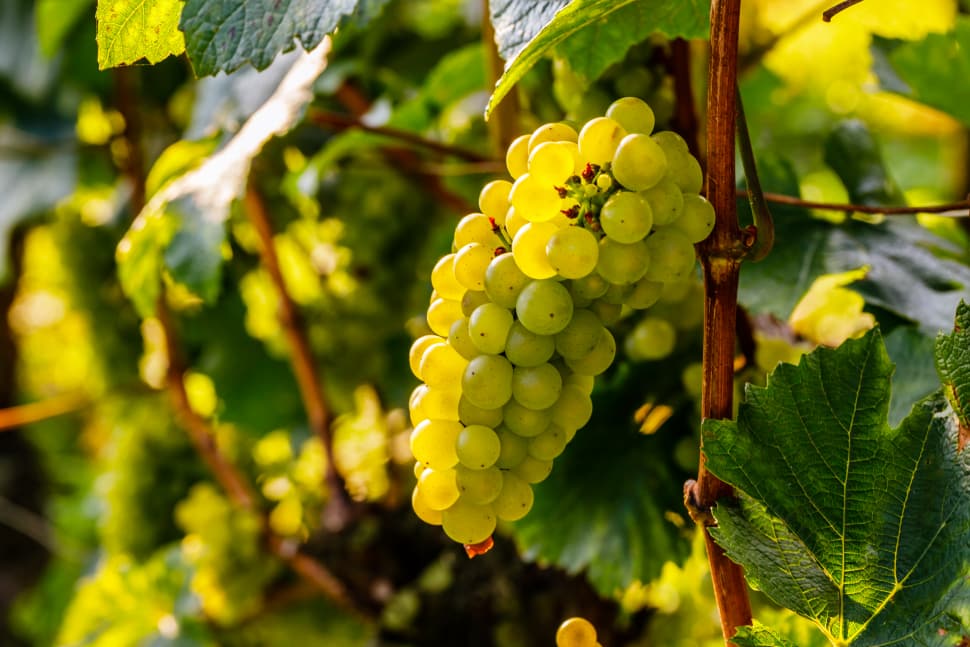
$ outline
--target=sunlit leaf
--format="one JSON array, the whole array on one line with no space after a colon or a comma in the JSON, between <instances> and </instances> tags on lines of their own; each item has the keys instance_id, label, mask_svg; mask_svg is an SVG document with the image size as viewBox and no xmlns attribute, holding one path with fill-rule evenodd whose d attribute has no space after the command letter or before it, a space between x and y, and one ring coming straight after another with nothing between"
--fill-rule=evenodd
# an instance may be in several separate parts
<instances>
[{"instance_id":1,"label":"sunlit leaf","mask_svg":"<svg viewBox=\"0 0 970 647\"><path fill-rule=\"evenodd\" d=\"M966 577L970 556L966 542L970 527L970 455L956 454L956 419L939 393L920 402L898 428L890 429L887 419L893 368L877 328L858 340L850 340L837 349L817 349L796 366L781 364L770 377L766 388L749 387L737 421L707 420L703 428L709 469L745 494L739 504L719 504L715 537L732 559L743 565L749 581L777 602L815 621L832 640L844 645L923 644L945 625L952 598L968 585Z\"/></svg>"},{"instance_id":2,"label":"sunlit leaf","mask_svg":"<svg viewBox=\"0 0 970 647\"><path fill-rule=\"evenodd\" d=\"M97 22L98 64L100 69L132 64L142 59L154 64L172 55L179 55L185 48L185 42L179 27L179 20L182 9L182 0L98 0L96 15Z\"/></svg>"}]
</instances>

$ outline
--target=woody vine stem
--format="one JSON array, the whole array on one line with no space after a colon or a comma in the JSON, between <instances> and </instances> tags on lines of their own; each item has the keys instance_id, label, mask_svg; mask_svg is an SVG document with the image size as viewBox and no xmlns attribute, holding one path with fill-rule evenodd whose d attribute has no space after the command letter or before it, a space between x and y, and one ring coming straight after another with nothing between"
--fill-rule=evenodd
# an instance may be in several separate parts
<instances>
[{"instance_id":1,"label":"woody vine stem","mask_svg":"<svg viewBox=\"0 0 970 647\"><path fill-rule=\"evenodd\" d=\"M705 286L703 351L702 417L707 418L730 418L732 413L733 381L738 280L741 261L755 241L738 227L735 182L735 141L740 0L713 0L711 4L711 50L707 112L707 169L705 191L717 214L713 233L698 246ZM737 627L751 623L751 610L747 587L741 567L728 559L724 552L713 540L708 530L715 523L709 511L717 500L734 495L732 488L707 471L702 442L698 479L685 485L685 502L695 521L705 526L705 538L716 602L720 615L723 635L728 646Z\"/></svg>"}]
</instances>

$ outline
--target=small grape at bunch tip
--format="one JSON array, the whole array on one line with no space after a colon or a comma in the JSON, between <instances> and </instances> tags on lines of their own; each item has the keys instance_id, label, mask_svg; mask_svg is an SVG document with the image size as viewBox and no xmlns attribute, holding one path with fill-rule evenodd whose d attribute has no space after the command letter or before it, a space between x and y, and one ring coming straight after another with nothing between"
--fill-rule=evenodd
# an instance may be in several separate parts
<instances>
[{"instance_id":1,"label":"small grape at bunch tip","mask_svg":"<svg viewBox=\"0 0 970 647\"><path fill-rule=\"evenodd\" d=\"M695 270L694 244L706 238L714 226L714 209L700 194L703 172L681 137L671 131L654 133L654 113L644 101L629 96L615 101L604 116L589 120L578 132L566 123L548 123L512 142L505 160L513 181L497 180L484 185L479 198L480 212L466 215L455 228L452 252L442 257L431 272L433 291L426 317L432 333L415 340L409 358L412 371L423 383L410 395L410 415L414 428L410 438L417 481L412 497L413 510L425 523L440 525L451 539L465 545L471 557L488 549L498 520L515 521L526 515L533 505L533 485L548 477L554 460L591 417L593 380L612 364L618 344L609 329L626 311L647 309L659 299L665 284L684 282Z\"/></svg>"}]
</instances>

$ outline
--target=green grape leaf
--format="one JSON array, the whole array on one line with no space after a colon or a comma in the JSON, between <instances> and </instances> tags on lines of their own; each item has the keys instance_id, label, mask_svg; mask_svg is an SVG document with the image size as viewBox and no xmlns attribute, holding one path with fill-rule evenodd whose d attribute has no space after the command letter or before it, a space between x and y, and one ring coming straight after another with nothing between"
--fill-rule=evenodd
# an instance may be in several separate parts
<instances>
[{"instance_id":1,"label":"green grape leaf","mask_svg":"<svg viewBox=\"0 0 970 647\"><path fill-rule=\"evenodd\" d=\"M899 326L884 336L888 354L896 367L889 411L889 424L894 427L898 425L910 411L914 402L921 400L940 387L940 382L933 363L934 349L934 338L926 334L913 326Z\"/></svg>"},{"instance_id":2,"label":"green grape leaf","mask_svg":"<svg viewBox=\"0 0 970 647\"><path fill-rule=\"evenodd\" d=\"M970 74L970 17L961 15L956 18L954 29L944 34L930 34L919 40L906 42L878 40L874 46L875 61L881 64L874 66L882 87L948 113L966 125L970 125L970 89L964 81Z\"/></svg>"},{"instance_id":3,"label":"green grape leaf","mask_svg":"<svg viewBox=\"0 0 970 647\"><path fill-rule=\"evenodd\" d=\"M311 0L257 0L241 3L236 0L185 0L180 28L185 32L186 48L196 74L200 76L213 75L220 71L231 72L250 62L258 71L268 67L279 53L293 49L298 41L306 50L316 48L341 20L355 13L360 0L338 0L322 3Z\"/></svg>"},{"instance_id":4,"label":"green grape leaf","mask_svg":"<svg viewBox=\"0 0 970 647\"><path fill-rule=\"evenodd\" d=\"M772 629L754 620L753 625L739 627L737 633L730 641L738 647L800 647L794 643L781 637Z\"/></svg>"},{"instance_id":5,"label":"green grape leaf","mask_svg":"<svg viewBox=\"0 0 970 647\"><path fill-rule=\"evenodd\" d=\"M154 64L172 55L177 55L185 51L185 41L179 27L179 21L182 9L182 0L98 0L96 12L97 27L98 65L101 70L121 65L130 65L142 59Z\"/></svg>"},{"instance_id":6,"label":"green grape leaf","mask_svg":"<svg viewBox=\"0 0 970 647\"><path fill-rule=\"evenodd\" d=\"M937 337L934 356L937 370L946 396L957 415L959 423L958 447L962 450L970 439L970 305L962 300L958 308L953 332L946 334L942 333Z\"/></svg>"},{"instance_id":7,"label":"green grape leaf","mask_svg":"<svg viewBox=\"0 0 970 647\"><path fill-rule=\"evenodd\" d=\"M313 97L312 86L327 64L328 41L311 52L302 53L283 78L276 90L263 105L259 107L223 147L200 164L168 182L151 198L119 245L119 274L126 293L133 298L140 313L151 312L159 291L158 279L161 268L166 268L176 282L183 284L208 302L212 302L218 295L225 227L232 203L244 193L252 161L272 137L286 133L302 116L305 107ZM175 221L180 226L165 241L149 240L149 223L156 220Z\"/></svg>"},{"instance_id":8,"label":"green grape leaf","mask_svg":"<svg viewBox=\"0 0 970 647\"><path fill-rule=\"evenodd\" d=\"M77 0L67 3L62 0L38 0L34 8L37 28L37 35L41 52L48 57L52 57L56 54L67 35L78 22L89 10L96 0Z\"/></svg>"},{"instance_id":9,"label":"green grape leaf","mask_svg":"<svg viewBox=\"0 0 970 647\"><path fill-rule=\"evenodd\" d=\"M853 204L870 205L883 205L902 204L904 200L901 190L888 173L879 147L873 135L862 121L853 119L844 121L837 125L825 140L825 161L843 181Z\"/></svg>"},{"instance_id":10,"label":"green grape leaf","mask_svg":"<svg viewBox=\"0 0 970 647\"><path fill-rule=\"evenodd\" d=\"M700 13L707 14L709 3L702 0L647 0L636 3L636 7L622 11L633 4L634 0L574 0L567 4L562 2L534 3L511 0L492 3L492 18L499 51L506 60L505 71L497 84L486 110L486 116L524 75L546 52L585 28L595 28L613 21L629 21L634 10L638 19L636 33L662 32L670 37L702 37L707 34ZM604 41L611 44L597 44L597 48L613 48L611 41ZM626 50L620 46L619 59ZM589 38L591 31L581 38ZM599 59L597 66L605 59Z\"/></svg>"},{"instance_id":11,"label":"green grape leaf","mask_svg":"<svg viewBox=\"0 0 970 647\"><path fill-rule=\"evenodd\" d=\"M847 341L837 349L821 348L804 357L798 366L782 364L769 377L767 387L748 387L737 421L706 420L702 429L709 470L742 492L740 503L720 503L715 513L719 527L711 532L733 560L744 566L749 582L777 602L813 620L835 644L858 646L920 643L943 627L954 598L966 588L970 555L966 541L970 528L970 454L956 454L956 420L939 391L917 404L898 428L890 429L887 420L893 369L878 328L859 339Z\"/></svg>"},{"instance_id":12,"label":"green grape leaf","mask_svg":"<svg viewBox=\"0 0 970 647\"><path fill-rule=\"evenodd\" d=\"M768 312L785 319L816 278L822 275L866 268L866 278L847 286L863 296L868 304L882 308L914 323L925 335L934 336L938 330L949 328L956 303L970 290L970 267L937 253L959 254L955 246L916 224L912 219L895 217L876 225L852 219L839 224L815 218L804 208L776 204L772 208L776 232L774 249L753 271L741 272L739 301L754 312ZM768 157L759 164L759 174L766 191L798 195L798 184L789 164ZM738 202L739 214L751 213L747 202Z\"/></svg>"},{"instance_id":13,"label":"green grape leaf","mask_svg":"<svg viewBox=\"0 0 970 647\"><path fill-rule=\"evenodd\" d=\"M610 595L634 581L648 582L659 576L665 561L684 561L690 548L677 526L664 516L666 511L682 511L681 475L674 473L667 457L671 454L670 435L663 432L648 436L638 432L631 418L619 413L634 411L642 391L633 392L598 384L594 399L594 418L578 432L563 454L557 458L551 475L536 487L534 506L527 516L513 525L513 532L525 559L550 562L574 574L585 569L588 580L603 595ZM636 376L627 383L644 384Z\"/></svg>"},{"instance_id":14,"label":"green grape leaf","mask_svg":"<svg viewBox=\"0 0 970 647\"><path fill-rule=\"evenodd\" d=\"M710 0L687 0L689 1L656 3L649 7L648 3L636 2L625 6L610 14L607 19L593 22L573 34L557 47L557 52L567 60L572 70L588 79L596 79L611 65L622 60L630 47L658 31L670 37L697 38L707 38L709 31Z\"/></svg>"}]
</instances>

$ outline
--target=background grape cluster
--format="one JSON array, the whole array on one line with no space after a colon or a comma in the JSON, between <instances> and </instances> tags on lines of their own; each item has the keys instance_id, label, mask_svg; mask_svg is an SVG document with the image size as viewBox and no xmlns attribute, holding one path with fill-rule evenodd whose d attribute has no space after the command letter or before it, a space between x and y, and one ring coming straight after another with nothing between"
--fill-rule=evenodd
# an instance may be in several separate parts
<instances>
[{"instance_id":1,"label":"background grape cluster","mask_svg":"<svg viewBox=\"0 0 970 647\"><path fill-rule=\"evenodd\" d=\"M612 103L604 116L593 118L578 131L566 123L548 123L516 139L507 150L506 165L514 181L498 180L486 184L479 197L480 212L467 215L456 226L451 253L442 257L431 272L433 291L426 318L432 333L415 340L410 353L411 371L424 382L411 394L410 411L414 430L410 439L418 481L411 500L416 514L426 522L441 526L449 537L470 547L488 541L498 520L514 521L523 517L533 505L532 485L548 477L553 461L592 415L591 393L595 376L609 368L616 354L617 343L609 328L628 310L650 308L662 295L665 284L687 284L695 265L693 245L707 237L714 225L714 210L700 194L703 172L681 137L669 131L651 135L655 122L653 110L640 99L627 96ZM673 333L662 319L646 320L637 326L628 352L644 358L666 355L673 346Z\"/></svg>"}]
</instances>

